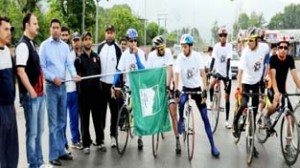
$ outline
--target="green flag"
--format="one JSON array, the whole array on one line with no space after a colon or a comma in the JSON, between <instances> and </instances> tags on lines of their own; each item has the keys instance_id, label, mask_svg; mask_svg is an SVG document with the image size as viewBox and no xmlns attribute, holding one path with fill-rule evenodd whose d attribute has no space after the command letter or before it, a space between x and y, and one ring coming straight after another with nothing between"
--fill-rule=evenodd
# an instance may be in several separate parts
<instances>
[{"instance_id":1,"label":"green flag","mask_svg":"<svg viewBox=\"0 0 300 168\"><path fill-rule=\"evenodd\" d=\"M168 107L166 87L166 67L162 67L164 68L147 69L139 71L133 71L129 73L131 93L131 97L133 101L134 128L135 134L139 136L142 135L150 135L155 134L161 132L170 131L171 129L168 112Z\"/></svg>"}]
</instances>

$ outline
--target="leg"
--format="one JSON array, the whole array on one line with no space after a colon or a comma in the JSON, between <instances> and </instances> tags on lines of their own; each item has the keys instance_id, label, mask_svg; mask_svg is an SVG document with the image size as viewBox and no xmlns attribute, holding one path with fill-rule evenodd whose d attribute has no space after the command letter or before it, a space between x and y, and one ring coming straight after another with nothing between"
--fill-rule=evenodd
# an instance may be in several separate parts
<instances>
[{"instance_id":1,"label":"leg","mask_svg":"<svg viewBox=\"0 0 300 168\"><path fill-rule=\"evenodd\" d=\"M38 135L37 133L36 151L38 162L39 166L40 166L44 163L43 159L42 144L42 135L44 130L44 126L45 108L45 96L40 96L42 97L38 97L38 121L37 125L38 127L37 131Z\"/></svg>"},{"instance_id":2,"label":"leg","mask_svg":"<svg viewBox=\"0 0 300 168\"><path fill-rule=\"evenodd\" d=\"M88 103L91 103L89 102L88 101L88 96L85 95L85 93L80 93L79 98L80 96L80 114L81 128L82 140L82 144L84 148L90 147L91 142L92 143L89 131L89 127L90 111L90 107Z\"/></svg>"},{"instance_id":3,"label":"leg","mask_svg":"<svg viewBox=\"0 0 300 168\"><path fill-rule=\"evenodd\" d=\"M69 94L71 94L71 102L69 102L70 104L69 109L70 127L72 137L71 139L73 144L80 142L79 124L79 113L78 100L78 96L77 91L75 91Z\"/></svg>"},{"instance_id":4,"label":"leg","mask_svg":"<svg viewBox=\"0 0 300 168\"><path fill-rule=\"evenodd\" d=\"M233 125L234 129L234 133L237 133L238 125L238 123L239 119L243 112L246 107L247 109L247 105L249 98L249 97L245 95L242 95L242 100L241 105L236 114L234 118ZM249 92L249 85L243 84L242 87L243 92Z\"/></svg>"},{"instance_id":5,"label":"leg","mask_svg":"<svg viewBox=\"0 0 300 168\"><path fill-rule=\"evenodd\" d=\"M213 77L211 77L209 89L210 97L210 102L212 102L213 101L214 87L217 81L217 79Z\"/></svg>"},{"instance_id":6,"label":"leg","mask_svg":"<svg viewBox=\"0 0 300 168\"><path fill-rule=\"evenodd\" d=\"M59 88L59 95L57 109L58 107L57 118L57 134L58 152L59 156L63 156L63 155L67 154L65 150L65 133L64 128L66 125L66 100L67 96L66 91L66 87L65 85L61 85Z\"/></svg>"},{"instance_id":7,"label":"leg","mask_svg":"<svg viewBox=\"0 0 300 168\"><path fill-rule=\"evenodd\" d=\"M188 99L188 95L184 94L182 94L179 101L179 117L178 128L178 132L180 135L183 131L183 125L184 127L183 122L183 115L184 105L185 103Z\"/></svg>"}]
</instances>

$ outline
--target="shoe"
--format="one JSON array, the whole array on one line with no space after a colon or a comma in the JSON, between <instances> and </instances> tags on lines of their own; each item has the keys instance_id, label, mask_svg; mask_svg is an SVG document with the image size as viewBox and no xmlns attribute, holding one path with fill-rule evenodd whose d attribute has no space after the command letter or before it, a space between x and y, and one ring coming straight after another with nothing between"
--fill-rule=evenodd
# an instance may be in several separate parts
<instances>
[{"instance_id":1,"label":"shoe","mask_svg":"<svg viewBox=\"0 0 300 168\"><path fill-rule=\"evenodd\" d=\"M82 144L79 142L75 143L73 143L69 146L74 149L82 150L83 148Z\"/></svg>"},{"instance_id":2,"label":"shoe","mask_svg":"<svg viewBox=\"0 0 300 168\"><path fill-rule=\"evenodd\" d=\"M181 154L181 147L180 140L178 139L176 139L176 154Z\"/></svg>"},{"instance_id":3,"label":"shoe","mask_svg":"<svg viewBox=\"0 0 300 168\"><path fill-rule=\"evenodd\" d=\"M264 116L263 119L264 127L268 129L270 129L272 124L270 118L268 116Z\"/></svg>"},{"instance_id":4,"label":"shoe","mask_svg":"<svg viewBox=\"0 0 300 168\"><path fill-rule=\"evenodd\" d=\"M69 148L65 148L65 153L68 153L66 154L71 155L71 150L70 152Z\"/></svg>"},{"instance_id":5,"label":"shoe","mask_svg":"<svg viewBox=\"0 0 300 168\"><path fill-rule=\"evenodd\" d=\"M259 153L254 146L253 152L253 156L257 158L259 154Z\"/></svg>"},{"instance_id":6,"label":"shoe","mask_svg":"<svg viewBox=\"0 0 300 168\"><path fill-rule=\"evenodd\" d=\"M90 154L90 148L88 147L87 147L83 148L84 155L85 154Z\"/></svg>"},{"instance_id":7,"label":"shoe","mask_svg":"<svg viewBox=\"0 0 300 168\"><path fill-rule=\"evenodd\" d=\"M232 128L232 133L234 137L235 140L234 140L236 144L239 140L240 136L240 132L237 128L233 127Z\"/></svg>"},{"instance_id":8,"label":"shoe","mask_svg":"<svg viewBox=\"0 0 300 168\"><path fill-rule=\"evenodd\" d=\"M48 164L44 164L39 167L40 168L53 168L53 166Z\"/></svg>"},{"instance_id":9,"label":"shoe","mask_svg":"<svg viewBox=\"0 0 300 168\"><path fill-rule=\"evenodd\" d=\"M213 156L217 158L220 156L220 153L218 149L214 146L211 151Z\"/></svg>"},{"instance_id":10,"label":"shoe","mask_svg":"<svg viewBox=\"0 0 300 168\"><path fill-rule=\"evenodd\" d=\"M138 150L142 150L143 148L143 142L141 138L139 138L138 141Z\"/></svg>"},{"instance_id":11,"label":"shoe","mask_svg":"<svg viewBox=\"0 0 300 168\"><path fill-rule=\"evenodd\" d=\"M50 165L51 164L55 166L62 166L62 164L59 159L57 159L50 161Z\"/></svg>"},{"instance_id":12,"label":"shoe","mask_svg":"<svg viewBox=\"0 0 300 168\"><path fill-rule=\"evenodd\" d=\"M213 102L207 102L207 110L212 110L213 108Z\"/></svg>"},{"instance_id":13,"label":"shoe","mask_svg":"<svg viewBox=\"0 0 300 168\"><path fill-rule=\"evenodd\" d=\"M63 155L58 157L60 158L58 159L63 160L73 160L73 157L71 155L67 154Z\"/></svg>"},{"instance_id":14,"label":"shoe","mask_svg":"<svg viewBox=\"0 0 300 168\"><path fill-rule=\"evenodd\" d=\"M112 136L111 139L111 147L114 148L116 147L116 141L115 137Z\"/></svg>"},{"instance_id":15,"label":"shoe","mask_svg":"<svg viewBox=\"0 0 300 168\"><path fill-rule=\"evenodd\" d=\"M184 127L183 121L179 121L178 124L178 133L181 134L183 133Z\"/></svg>"},{"instance_id":16,"label":"shoe","mask_svg":"<svg viewBox=\"0 0 300 168\"><path fill-rule=\"evenodd\" d=\"M228 123L230 122L226 121L225 126L225 128L230 129L233 127Z\"/></svg>"},{"instance_id":17,"label":"shoe","mask_svg":"<svg viewBox=\"0 0 300 168\"><path fill-rule=\"evenodd\" d=\"M103 152L106 152L107 150L105 145L103 144L105 143L98 145L98 149Z\"/></svg>"},{"instance_id":18,"label":"shoe","mask_svg":"<svg viewBox=\"0 0 300 168\"><path fill-rule=\"evenodd\" d=\"M286 145L284 151L285 155L291 158L293 158L295 155L297 151L291 146L293 145L288 145L290 144Z\"/></svg>"}]
</instances>

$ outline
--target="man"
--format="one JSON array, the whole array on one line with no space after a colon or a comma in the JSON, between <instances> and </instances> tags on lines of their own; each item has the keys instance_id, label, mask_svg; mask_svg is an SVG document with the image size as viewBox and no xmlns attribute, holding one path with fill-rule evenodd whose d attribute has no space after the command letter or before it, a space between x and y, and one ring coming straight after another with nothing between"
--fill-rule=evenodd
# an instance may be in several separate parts
<instances>
[{"instance_id":1,"label":"man","mask_svg":"<svg viewBox=\"0 0 300 168\"><path fill-rule=\"evenodd\" d=\"M147 64L147 68L166 67L167 65L167 85L169 105L169 110L171 115L174 134L176 139L176 153L179 154L181 153L181 148L178 131L177 124L178 126L177 117L177 111L176 104L174 96L174 91L173 86L171 89L171 82L173 79L173 57L170 49L166 48L166 43L165 39L161 36L157 36L153 38L152 43L152 45L156 49L150 53L148 57Z\"/></svg>"},{"instance_id":2,"label":"man","mask_svg":"<svg viewBox=\"0 0 300 168\"><path fill-rule=\"evenodd\" d=\"M16 119L16 113L14 105L15 95L15 85L13 64L12 59L9 48L6 46L11 43L11 32L14 30L11 26L9 18L0 16L0 60L1 58L0 65L0 168L16 168L18 164L19 148L18 135Z\"/></svg>"},{"instance_id":3,"label":"man","mask_svg":"<svg viewBox=\"0 0 300 168\"><path fill-rule=\"evenodd\" d=\"M71 135L71 141L70 147L74 149L78 149L80 150L82 149L82 145L80 141L79 124L79 105L78 93L76 87L76 82L72 81L70 81L66 83L67 97L67 110L69 115L69 119ZM79 33L77 32L76 32L72 34L72 49L70 53L70 56L73 62L75 62L75 60L81 53L81 38ZM71 79L71 75L69 71L67 71L66 77L67 81ZM66 147L68 147L68 143L66 143Z\"/></svg>"},{"instance_id":4,"label":"man","mask_svg":"<svg viewBox=\"0 0 300 168\"><path fill-rule=\"evenodd\" d=\"M101 151L106 151L104 144L102 140L103 134L103 130L101 127L100 103L99 102L101 94L100 91L99 78L88 79L84 80L79 83L80 116L81 126L82 139L83 151L86 155L90 153L90 146L92 142L89 131L90 111L92 115L94 127L96 138L96 143L98 147ZM89 32L85 32L82 36L83 52L80 56L76 58L75 62L75 66L78 73L82 77L94 75L98 75L101 71L100 60L96 53L92 51L91 46L92 48L92 34Z\"/></svg>"},{"instance_id":5,"label":"man","mask_svg":"<svg viewBox=\"0 0 300 168\"><path fill-rule=\"evenodd\" d=\"M124 52L127 48L127 39L125 38L121 38L120 42L119 42L122 52Z\"/></svg>"},{"instance_id":6,"label":"man","mask_svg":"<svg viewBox=\"0 0 300 168\"><path fill-rule=\"evenodd\" d=\"M208 81L207 85L209 85L210 77L211 76L208 72L210 71L210 66L212 61L212 57L213 47L209 46L207 51L208 55L207 64L205 65L205 69L207 76L207 81Z\"/></svg>"},{"instance_id":7,"label":"man","mask_svg":"<svg viewBox=\"0 0 300 168\"><path fill-rule=\"evenodd\" d=\"M145 68L145 55L143 51L137 47L137 42L138 34L136 30L132 28L129 28L126 32L126 36L128 44L128 48L123 52L121 57L117 68L117 72L125 72L143 69ZM115 87L117 86L121 76L121 74L115 74L114 79L112 87L112 94L115 98ZM130 83L128 74L124 74L124 77L125 87L130 87ZM141 150L143 149L143 143L141 135L138 139L138 149Z\"/></svg>"},{"instance_id":8,"label":"man","mask_svg":"<svg viewBox=\"0 0 300 168\"><path fill-rule=\"evenodd\" d=\"M37 18L34 14L28 12L23 19L23 26L24 32L22 37L19 43L16 48L16 63L18 79L20 98L24 111L26 123L26 138L27 160L30 168L37 168L41 166L44 162L42 152L42 137L44 126L45 103L44 88L44 79L41 68L40 63L40 59L37 50L35 42L32 40L38 35L39 29Z\"/></svg>"},{"instance_id":9,"label":"man","mask_svg":"<svg viewBox=\"0 0 300 168\"><path fill-rule=\"evenodd\" d=\"M199 52L197 52L192 49L193 45L193 40L192 36L188 34L184 34L181 38L180 43L182 47L182 52L178 56L176 61L175 76L175 96L178 100L180 94L179 87L179 79L181 79L182 87L182 91L202 91L202 95L192 95L191 98L194 99L199 110L203 121L204 122L205 130L211 146L211 154L215 157L219 157L220 153L215 145L211 128L207 114L207 109L205 101L207 96L206 93L206 81L207 81L205 72L204 68L204 64L201 60L201 56ZM183 123L183 115L184 105L188 98L188 94L181 94L179 102L179 115L178 130L179 134L182 134L184 126Z\"/></svg>"},{"instance_id":10,"label":"man","mask_svg":"<svg viewBox=\"0 0 300 168\"><path fill-rule=\"evenodd\" d=\"M61 28L61 40L68 44L70 46L71 45L70 42L70 29L64 26Z\"/></svg>"},{"instance_id":11,"label":"man","mask_svg":"<svg viewBox=\"0 0 300 168\"><path fill-rule=\"evenodd\" d=\"M293 56L288 55L288 51L290 43L289 41L289 37L287 36L283 36L279 38L278 43L278 54L272 56L270 60L271 79L272 87L269 91L270 95L272 95L269 100L273 102L269 108L268 107L268 111L267 115L265 115L264 119L264 123L265 127L270 128L271 126L270 116L275 112L278 105L279 104L281 95L287 93L286 88L286 82L289 69L290 70L292 78L298 89L299 87L300 89L300 81L298 77L296 68L295 67L295 62L293 58ZM288 101L288 107L292 109L290 104ZM281 103L286 103L283 98ZM286 149L292 147L288 144L290 146L286 146Z\"/></svg>"},{"instance_id":12,"label":"man","mask_svg":"<svg viewBox=\"0 0 300 168\"><path fill-rule=\"evenodd\" d=\"M67 96L66 91L66 86L64 82L66 74L66 71L70 71L73 80L80 81L80 78L77 74L75 69L74 64L70 56L70 52L69 47L66 43L61 40L61 22L57 19L52 19L50 25L50 32L51 36L41 44L39 55L40 55L41 64L46 81L46 103L48 115L49 135L49 160L51 164L58 166L62 166L60 160L73 160L72 156L67 154L65 150L65 145L64 128L66 124L66 100Z\"/></svg>"},{"instance_id":13,"label":"man","mask_svg":"<svg viewBox=\"0 0 300 168\"><path fill-rule=\"evenodd\" d=\"M264 43L258 42L258 32L259 32L257 28L253 27L248 30L248 46L243 49L241 57L240 62L237 79L237 92L242 93L249 93L250 90L254 93L259 93L260 85L261 81L264 71L264 62L265 58L269 51L268 45ZM244 110L247 106L249 98L246 94L242 94L242 101L241 105L236 114L234 118L233 125L233 134L235 138L239 138L241 130L238 129L238 121ZM252 97L252 107L258 107L259 101L259 95ZM259 155L254 146L254 156ZM257 113L257 108L254 108L254 118Z\"/></svg>"},{"instance_id":14,"label":"man","mask_svg":"<svg viewBox=\"0 0 300 168\"><path fill-rule=\"evenodd\" d=\"M118 116L118 107L121 107L118 103L116 99L112 98L111 91L112 84L113 82L114 76L110 75L111 76L105 76L100 78L101 92L101 124L103 129L105 129L106 120L107 104L109 104L110 112L111 114L110 127L111 147L116 147L116 128ZM114 73L116 72L116 68L119 62L122 52L120 48L115 42L115 31L113 25L108 25L105 31L105 41L101 43L99 47L98 48L98 55L100 59L101 63L101 73L104 74ZM102 137L102 141L104 144L104 137ZM102 144L100 144L104 146L106 145Z\"/></svg>"},{"instance_id":15,"label":"man","mask_svg":"<svg viewBox=\"0 0 300 168\"><path fill-rule=\"evenodd\" d=\"M227 32L226 28L222 27L218 30L219 41L221 42L219 42L214 46L212 54L212 59L210 67L210 71L211 73L214 68L217 79L213 75L211 80L210 81L210 90L209 88L210 96L210 102L212 106L212 104L214 91L214 87L218 78L218 80L222 80L224 84L225 96L225 101L226 121L225 126L227 129L231 129L231 127L228 121L229 120L230 104L231 81L231 72L230 61L232 57L232 46L231 44L226 42L228 32Z\"/></svg>"}]
</instances>

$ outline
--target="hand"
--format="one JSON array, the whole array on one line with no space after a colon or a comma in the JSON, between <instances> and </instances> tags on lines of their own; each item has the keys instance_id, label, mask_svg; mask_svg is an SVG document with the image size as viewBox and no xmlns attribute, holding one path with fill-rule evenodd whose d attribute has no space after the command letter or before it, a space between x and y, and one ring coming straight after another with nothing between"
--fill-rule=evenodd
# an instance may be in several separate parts
<instances>
[{"instance_id":1,"label":"hand","mask_svg":"<svg viewBox=\"0 0 300 168\"><path fill-rule=\"evenodd\" d=\"M138 50L136 46L134 46L132 50L132 52L135 56L136 55L138 54Z\"/></svg>"},{"instance_id":2,"label":"hand","mask_svg":"<svg viewBox=\"0 0 300 168\"><path fill-rule=\"evenodd\" d=\"M31 98L36 98L37 96L37 94L34 89L33 90L29 92Z\"/></svg>"},{"instance_id":3,"label":"hand","mask_svg":"<svg viewBox=\"0 0 300 168\"><path fill-rule=\"evenodd\" d=\"M73 80L76 82L80 82L81 80L80 76L76 75L73 77Z\"/></svg>"},{"instance_id":4,"label":"hand","mask_svg":"<svg viewBox=\"0 0 300 168\"><path fill-rule=\"evenodd\" d=\"M201 95L203 99L206 99L207 97L207 92L208 91L204 90L202 91L202 95Z\"/></svg>"},{"instance_id":5,"label":"hand","mask_svg":"<svg viewBox=\"0 0 300 168\"><path fill-rule=\"evenodd\" d=\"M240 88L237 88L235 92L235 98L237 101L240 95L241 95L241 91Z\"/></svg>"},{"instance_id":6,"label":"hand","mask_svg":"<svg viewBox=\"0 0 300 168\"><path fill-rule=\"evenodd\" d=\"M55 77L53 82L56 86L60 86L62 83L61 79L59 77Z\"/></svg>"},{"instance_id":7,"label":"hand","mask_svg":"<svg viewBox=\"0 0 300 168\"><path fill-rule=\"evenodd\" d=\"M280 98L280 92L276 91L278 92L275 91L274 96L275 101L279 102Z\"/></svg>"},{"instance_id":8,"label":"hand","mask_svg":"<svg viewBox=\"0 0 300 168\"><path fill-rule=\"evenodd\" d=\"M113 85L111 88L111 98L112 98L116 99L115 92L115 87Z\"/></svg>"}]
</instances>

